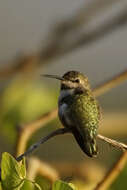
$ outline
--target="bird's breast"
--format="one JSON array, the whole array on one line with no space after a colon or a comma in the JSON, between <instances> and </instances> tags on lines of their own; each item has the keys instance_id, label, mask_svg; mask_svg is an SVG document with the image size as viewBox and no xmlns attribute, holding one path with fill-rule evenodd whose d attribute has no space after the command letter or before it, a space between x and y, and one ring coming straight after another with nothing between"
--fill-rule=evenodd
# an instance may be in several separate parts
<instances>
[{"instance_id":1,"label":"bird's breast","mask_svg":"<svg viewBox=\"0 0 127 190\"><path fill-rule=\"evenodd\" d=\"M71 122L73 122L70 117L71 112L70 108L71 104L71 100L74 93L74 89L65 89L61 90L59 98L59 112L58 110L59 117L61 121L65 127L69 127L72 126L73 123Z\"/></svg>"},{"instance_id":2,"label":"bird's breast","mask_svg":"<svg viewBox=\"0 0 127 190\"><path fill-rule=\"evenodd\" d=\"M69 113L69 108L67 104L65 103L61 104L59 107L59 112L58 110L59 117L62 123L65 127L69 127L72 126L72 122L69 116L70 111Z\"/></svg>"},{"instance_id":3,"label":"bird's breast","mask_svg":"<svg viewBox=\"0 0 127 190\"><path fill-rule=\"evenodd\" d=\"M63 117L64 116L66 115L68 109L68 105L66 103L62 103L59 107L59 115Z\"/></svg>"}]
</instances>

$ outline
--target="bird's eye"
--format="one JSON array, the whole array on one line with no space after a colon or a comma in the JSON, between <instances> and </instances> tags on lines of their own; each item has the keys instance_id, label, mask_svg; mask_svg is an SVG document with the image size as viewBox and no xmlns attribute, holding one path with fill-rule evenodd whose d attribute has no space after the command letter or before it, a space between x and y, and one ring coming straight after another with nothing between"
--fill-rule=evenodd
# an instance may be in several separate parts
<instances>
[{"instance_id":1,"label":"bird's eye","mask_svg":"<svg viewBox=\"0 0 127 190\"><path fill-rule=\"evenodd\" d=\"M76 79L75 82L80 83L80 80L78 79Z\"/></svg>"}]
</instances>

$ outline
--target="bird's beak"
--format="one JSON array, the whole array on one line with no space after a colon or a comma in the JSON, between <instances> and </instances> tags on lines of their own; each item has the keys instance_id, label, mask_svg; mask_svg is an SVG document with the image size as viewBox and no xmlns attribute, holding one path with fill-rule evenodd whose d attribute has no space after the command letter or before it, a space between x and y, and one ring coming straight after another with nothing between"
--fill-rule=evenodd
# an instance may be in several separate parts
<instances>
[{"instance_id":1,"label":"bird's beak","mask_svg":"<svg viewBox=\"0 0 127 190\"><path fill-rule=\"evenodd\" d=\"M56 75L51 75L45 74L40 76L51 78L57 79L63 81L65 79L61 77Z\"/></svg>"}]
</instances>

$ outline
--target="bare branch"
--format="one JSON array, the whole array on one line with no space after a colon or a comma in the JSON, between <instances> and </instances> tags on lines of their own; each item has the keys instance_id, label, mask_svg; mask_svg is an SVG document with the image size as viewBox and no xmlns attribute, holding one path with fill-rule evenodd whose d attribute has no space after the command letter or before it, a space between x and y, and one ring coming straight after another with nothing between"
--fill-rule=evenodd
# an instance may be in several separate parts
<instances>
[{"instance_id":1,"label":"bare branch","mask_svg":"<svg viewBox=\"0 0 127 190\"><path fill-rule=\"evenodd\" d=\"M16 159L17 161L21 161L23 158L23 157L27 156L40 146L42 144L47 141L51 138L57 135L68 133L72 133L71 132L69 129L65 128L61 128L59 129L58 129L52 132L48 135L47 136L42 138L36 143L31 146L30 147L28 150L18 157ZM103 141L108 143L114 147L122 150L123 151L127 150L127 145L126 145L123 143L121 143L112 139L105 137L99 134L97 135L98 139L104 140Z\"/></svg>"},{"instance_id":2,"label":"bare branch","mask_svg":"<svg viewBox=\"0 0 127 190\"><path fill-rule=\"evenodd\" d=\"M68 42L68 37L66 41L66 38L70 32L72 30L68 29L68 32L69 33L65 33L65 37L63 38L64 33L63 32L61 37L61 33L57 33L56 37L56 41L54 40L52 40L52 41L48 47L41 52L41 59L44 60L46 60L45 59L49 61L53 59L64 55L84 46L87 46L94 42L95 42L103 37L108 34L121 27L126 25L127 23L127 7L125 6L119 13L108 21L108 22L101 24L97 27L96 26L93 28L88 30L88 28L83 32L85 33L77 37L74 36L73 40L72 40ZM66 31L67 29L63 29L63 31ZM72 29L73 33L75 32ZM93 19L95 19L94 17L93 15ZM61 39L64 39L64 42L63 40ZM62 26L61 27L62 29ZM77 26L76 27L77 29Z\"/></svg>"},{"instance_id":3,"label":"bare branch","mask_svg":"<svg viewBox=\"0 0 127 190\"><path fill-rule=\"evenodd\" d=\"M57 135L59 135L67 133L71 133L71 131L69 129L65 128L62 128L58 129L52 132L48 135L47 136L42 138L36 143L31 146L30 147L28 150L18 157L16 159L17 161L21 161L23 158L23 157L27 156L40 146L42 144L47 141L51 138ZM103 140L105 142L109 143L110 145L123 151L127 150L127 145L125 145L125 144L109 138L103 136L99 134L98 133L97 138Z\"/></svg>"},{"instance_id":4,"label":"bare branch","mask_svg":"<svg viewBox=\"0 0 127 190\"><path fill-rule=\"evenodd\" d=\"M104 93L117 86L126 80L127 80L127 69L123 72L122 72L119 74L108 80L102 84L101 84L94 89L94 91L93 91L95 96L98 96L103 94Z\"/></svg>"},{"instance_id":5,"label":"bare branch","mask_svg":"<svg viewBox=\"0 0 127 190\"><path fill-rule=\"evenodd\" d=\"M123 143L117 141L106 137L99 134L97 135L98 139L99 139L105 142L106 142L112 146L119 149L123 151L126 151L127 149L127 145Z\"/></svg>"},{"instance_id":6,"label":"bare branch","mask_svg":"<svg viewBox=\"0 0 127 190\"><path fill-rule=\"evenodd\" d=\"M58 129L52 132L48 135L47 136L42 138L43 139L39 139L41 140L31 146L30 147L28 150L18 157L16 159L17 161L21 161L23 158L24 157L30 154L31 153L42 144L47 141L51 138L57 135L64 134L69 132L69 130L65 128L62 128Z\"/></svg>"},{"instance_id":7,"label":"bare branch","mask_svg":"<svg viewBox=\"0 0 127 190\"><path fill-rule=\"evenodd\" d=\"M9 63L7 66L7 63L5 67L4 65L0 70L0 79L7 79L12 76L16 74L22 73L23 74L27 73L27 77L29 76L28 73L30 74L31 73L35 72L35 71L37 68L37 66L40 60L39 55L28 55L26 56L18 57L14 63Z\"/></svg>"}]
</instances>

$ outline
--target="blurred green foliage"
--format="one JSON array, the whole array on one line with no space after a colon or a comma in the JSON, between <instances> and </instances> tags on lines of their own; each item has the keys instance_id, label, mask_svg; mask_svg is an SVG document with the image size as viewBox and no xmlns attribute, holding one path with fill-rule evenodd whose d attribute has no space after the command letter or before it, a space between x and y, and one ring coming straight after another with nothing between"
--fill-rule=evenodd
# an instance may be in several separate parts
<instances>
[{"instance_id":1,"label":"blurred green foliage","mask_svg":"<svg viewBox=\"0 0 127 190\"><path fill-rule=\"evenodd\" d=\"M55 89L52 87L48 87L41 81L25 80L21 78L15 79L13 79L3 91L0 98L1 105L0 114L0 121L1 131L8 137L11 142L15 143L16 133L16 126L20 124L26 123L38 118L38 117L47 112L51 110L57 106L57 102L56 93Z\"/></svg>"}]
</instances>

